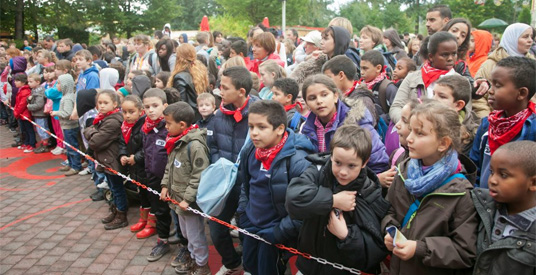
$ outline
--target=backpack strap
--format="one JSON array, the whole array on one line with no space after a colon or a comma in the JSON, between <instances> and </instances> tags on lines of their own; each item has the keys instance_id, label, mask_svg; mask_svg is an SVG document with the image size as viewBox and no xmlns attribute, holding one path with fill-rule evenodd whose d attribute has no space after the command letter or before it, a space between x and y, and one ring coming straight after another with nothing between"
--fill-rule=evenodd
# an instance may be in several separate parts
<instances>
[{"instance_id":1,"label":"backpack strap","mask_svg":"<svg viewBox=\"0 0 536 275\"><path fill-rule=\"evenodd\" d=\"M392 82L386 78L381 82L381 83L379 87L378 94L379 99L379 103L384 112L385 113L389 113L389 106L387 105L386 90L387 88Z\"/></svg>"},{"instance_id":2,"label":"backpack strap","mask_svg":"<svg viewBox=\"0 0 536 275\"><path fill-rule=\"evenodd\" d=\"M405 152L405 149L403 147L399 147L395 152L393 156L392 162L392 166L394 166L399 157Z\"/></svg>"}]
</instances>

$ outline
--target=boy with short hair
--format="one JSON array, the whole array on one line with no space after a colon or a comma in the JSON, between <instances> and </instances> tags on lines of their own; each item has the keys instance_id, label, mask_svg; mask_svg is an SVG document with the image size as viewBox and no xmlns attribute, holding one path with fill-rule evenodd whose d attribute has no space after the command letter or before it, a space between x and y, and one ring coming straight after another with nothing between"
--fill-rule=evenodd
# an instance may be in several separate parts
<instances>
[{"instance_id":1,"label":"boy with short hair","mask_svg":"<svg viewBox=\"0 0 536 275\"><path fill-rule=\"evenodd\" d=\"M206 130L213 132L213 136L208 141L212 164L222 157L230 161L235 162L244 143L248 132L248 110L250 105L259 99L256 97L248 95L252 87L252 80L250 76L250 72L244 67L231 67L224 70L221 79L221 92L222 102L213 119L213 127ZM230 233L228 228L220 224L213 221L209 221L210 233L215 247L222 258L223 267L219 271L226 272L230 272L224 274L241 274L243 270L240 256L236 253ZM229 223L237 208L240 192L240 184L235 184L228 197L225 206L220 214L217 218Z\"/></svg>"},{"instance_id":2,"label":"boy with short hair","mask_svg":"<svg viewBox=\"0 0 536 275\"><path fill-rule=\"evenodd\" d=\"M75 56L76 64L77 69L82 72L79 74L76 86L76 92L77 92L83 89L96 89L100 88L100 84L98 72L97 68L92 64L92 59L93 61L92 54L87 50L81 50L76 52Z\"/></svg>"},{"instance_id":3,"label":"boy with short hair","mask_svg":"<svg viewBox=\"0 0 536 275\"><path fill-rule=\"evenodd\" d=\"M41 80L41 76L38 74L32 74L28 76L28 86L32 89L32 93L28 98L28 102L27 109L31 112L35 122L42 127L36 127L39 136L41 140L41 145L33 151L35 153L42 153L48 151L48 138L51 136L44 130L48 131L48 115L44 113L44 108L46 99L44 93L45 89L40 85Z\"/></svg>"},{"instance_id":4,"label":"boy with short hair","mask_svg":"<svg viewBox=\"0 0 536 275\"><path fill-rule=\"evenodd\" d=\"M202 117L203 118L196 122L196 124L201 128L209 128L209 124L211 123L213 116L214 118L215 104L215 98L212 94L208 93L203 93L197 96L197 104L199 113L200 113ZM212 132L207 132L207 136L212 136Z\"/></svg>"},{"instance_id":5,"label":"boy with short hair","mask_svg":"<svg viewBox=\"0 0 536 275\"><path fill-rule=\"evenodd\" d=\"M208 150L206 143L206 129L200 129L196 124L192 124L195 119L195 113L191 106L184 102L178 102L168 106L163 112L168 133L165 147L169 156L161 186L161 200L173 199L179 202L179 206L169 203L170 208L177 213L180 226L177 230L181 230L182 234L188 241L188 251L178 264L175 270L178 274L211 274L208 265L208 245L204 230L205 226L203 217L199 216L187 211L188 207L197 208L196 201L196 195L202 171L209 165Z\"/></svg>"},{"instance_id":6,"label":"boy with short hair","mask_svg":"<svg viewBox=\"0 0 536 275\"><path fill-rule=\"evenodd\" d=\"M475 188L471 193L475 207L481 219L477 239L477 259L475 265L475 274L534 274L536 268L534 264L534 244L536 240L536 167L536 143L532 141L515 141L503 145L497 149L491 158L491 174L488 180L488 189Z\"/></svg>"},{"instance_id":7,"label":"boy with short hair","mask_svg":"<svg viewBox=\"0 0 536 275\"><path fill-rule=\"evenodd\" d=\"M241 39L236 41L231 44L230 57L231 58L235 56L239 56L243 58L246 64L246 68L249 70L252 68L253 64L247 54L248 52L248 48L247 43L243 40Z\"/></svg>"},{"instance_id":8,"label":"boy with short hair","mask_svg":"<svg viewBox=\"0 0 536 275\"><path fill-rule=\"evenodd\" d=\"M450 107L458 112L462 126L462 149L461 153L465 155L469 155L477 129L480 123L480 120L472 110L471 99L472 88L467 78L457 74L447 75L437 80L433 90L434 94L434 99L439 101Z\"/></svg>"},{"instance_id":9,"label":"boy with short hair","mask_svg":"<svg viewBox=\"0 0 536 275\"><path fill-rule=\"evenodd\" d=\"M477 131L470 154L470 158L477 166L477 179L476 184L481 187L486 188L490 174L490 160L496 149L502 145L512 141L523 140L527 140L536 141L536 111L535 104L529 100L536 94L536 83L533 76L536 75L536 61L525 57L507 57L498 62L491 75L491 87L489 94L488 102L494 110L489 116L482 119L480 126Z\"/></svg>"},{"instance_id":10,"label":"boy with short hair","mask_svg":"<svg viewBox=\"0 0 536 275\"><path fill-rule=\"evenodd\" d=\"M146 119L142 129L144 133L143 138L143 149L145 156L145 168L147 175L147 181L146 185L156 191L161 193L161 184L164 174L167 161L166 140L168 132L165 126L163 111L168 106L165 92L157 88L151 88L144 93L143 98L143 104L146 115ZM148 262L156 261L170 251L170 246L168 242L171 220L170 209L167 203L161 200L158 196L148 192L146 189L140 189L140 196L144 196L149 202L151 206L146 227L141 231L136 234L137 238L148 238L156 233L158 234L157 243L148 257Z\"/></svg>"},{"instance_id":11,"label":"boy with short hair","mask_svg":"<svg viewBox=\"0 0 536 275\"><path fill-rule=\"evenodd\" d=\"M344 266L361 270L368 273L377 274L379 270L379 264L386 256L388 251L382 241L380 221L386 215L390 205L381 195L381 187L378 179L373 171L366 167L371 154L372 144L369 132L354 124L348 124L338 128L330 144L331 155L314 154L307 157L311 164L309 168L298 178L293 180L288 187L286 199L286 208L292 218L303 220L298 246L299 251L317 256ZM304 274L348 274L329 265L320 264L313 260L299 256L295 266Z\"/></svg>"},{"instance_id":12,"label":"boy with short hair","mask_svg":"<svg viewBox=\"0 0 536 275\"><path fill-rule=\"evenodd\" d=\"M299 93L299 86L297 82L293 79L289 78L278 78L274 83L271 90L273 94L273 98L272 99L280 103L284 108L286 112L288 127L292 129L296 133L298 133L301 125L305 122L305 117L301 115L301 111L303 110L303 106L298 102L296 100ZM301 110L298 112L296 108L297 104Z\"/></svg>"},{"instance_id":13,"label":"boy with short hair","mask_svg":"<svg viewBox=\"0 0 536 275\"><path fill-rule=\"evenodd\" d=\"M87 49L92 55L92 59L93 63L97 65L100 68L98 69L103 69L108 67L108 63L104 60L102 58L102 53L101 49L97 46L94 45L87 48Z\"/></svg>"},{"instance_id":14,"label":"boy with short hair","mask_svg":"<svg viewBox=\"0 0 536 275\"><path fill-rule=\"evenodd\" d=\"M351 59L344 55L340 55L334 57L326 62L322 68L322 73L331 78L335 83L338 89L343 93L344 97L350 97L354 92L359 83L359 80L354 80L357 75L357 68Z\"/></svg>"},{"instance_id":15,"label":"boy with short hair","mask_svg":"<svg viewBox=\"0 0 536 275\"><path fill-rule=\"evenodd\" d=\"M19 73L15 75L14 80L15 87L18 88L18 92L16 96L16 101L14 108L14 117L18 120L21 129L21 133L23 137L23 144L17 148L24 150L26 154L34 151L36 143L35 136L35 132L33 126L30 122L32 118L31 113L27 108L28 102L28 98L31 94L31 90L28 84L28 79L26 73Z\"/></svg>"},{"instance_id":16,"label":"boy with short hair","mask_svg":"<svg viewBox=\"0 0 536 275\"><path fill-rule=\"evenodd\" d=\"M364 83L368 89L372 91L374 97L374 101L376 105L377 114L387 123L390 121L389 112L390 107L394 101L394 99L398 89L387 77L387 73L384 66L385 62L383 54L376 50L369 50L361 58L361 83Z\"/></svg>"},{"instance_id":17,"label":"boy with short hair","mask_svg":"<svg viewBox=\"0 0 536 275\"><path fill-rule=\"evenodd\" d=\"M282 244L295 247L295 241L298 235L301 222L291 219L284 207L287 187L292 178L300 176L311 163L304 158L316 149L306 137L286 128L287 117L283 108L280 104L274 101L257 101L250 106L248 120L252 142L247 145L242 152L238 178L242 180L240 184L242 188L238 213L240 214L239 223L241 227L266 239L274 244ZM245 270L253 274L284 274L286 264L282 259L281 251L277 248L246 236L243 241L243 257Z\"/></svg>"}]
</instances>

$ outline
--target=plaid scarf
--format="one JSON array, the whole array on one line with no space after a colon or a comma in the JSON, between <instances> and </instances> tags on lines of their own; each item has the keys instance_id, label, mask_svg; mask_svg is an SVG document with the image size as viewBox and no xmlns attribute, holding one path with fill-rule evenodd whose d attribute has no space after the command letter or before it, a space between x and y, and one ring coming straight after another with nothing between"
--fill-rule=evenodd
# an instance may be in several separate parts
<instances>
[{"instance_id":1,"label":"plaid scarf","mask_svg":"<svg viewBox=\"0 0 536 275\"><path fill-rule=\"evenodd\" d=\"M154 121L152 120L147 116L145 120L144 124L142 127L142 131L147 134L151 132L154 128L156 126L165 118L163 117L161 117Z\"/></svg>"},{"instance_id":2,"label":"plaid scarf","mask_svg":"<svg viewBox=\"0 0 536 275\"><path fill-rule=\"evenodd\" d=\"M175 147L176 142L186 135L193 129L197 129L199 128L198 125L194 124L193 124L185 130L180 134L177 136L173 137L168 134L166 138L166 141L165 148L166 149L168 156L171 152Z\"/></svg>"},{"instance_id":3,"label":"plaid scarf","mask_svg":"<svg viewBox=\"0 0 536 275\"><path fill-rule=\"evenodd\" d=\"M327 123L325 127L324 126L321 122L317 116L315 119L314 124L316 128L316 131L318 143L318 148L319 152L325 152L327 149L325 140L325 136L326 132L330 130L334 123L337 117L337 113L336 111L331 120ZM341 104L343 103L338 103Z\"/></svg>"},{"instance_id":4,"label":"plaid scarf","mask_svg":"<svg viewBox=\"0 0 536 275\"><path fill-rule=\"evenodd\" d=\"M269 170L273 161L277 155L281 150L286 142L288 138L288 134L285 130L285 132L282 138L278 144L273 147L266 149L261 148L257 148L255 152L255 158L262 163L263 167L267 170Z\"/></svg>"},{"instance_id":5,"label":"plaid scarf","mask_svg":"<svg viewBox=\"0 0 536 275\"><path fill-rule=\"evenodd\" d=\"M437 69L431 66L429 62L425 62L421 68L422 78L426 89L427 88L428 88L430 84L431 84L437 80L441 76L446 74L450 71L448 70L443 70Z\"/></svg>"},{"instance_id":6,"label":"plaid scarf","mask_svg":"<svg viewBox=\"0 0 536 275\"><path fill-rule=\"evenodd\" d=\"M117 108L105 114L99 112L95 118L94 117L93 125L95 125L97 124L105 118L112 114L119 112L119 109Z\"/></svg>"},{"instance_id":7,"label":"plaid scarf","mask_svg":"<svg viewBox=\"0 0 536 275\"><path fill-rule=\"evenodd\" d=\"M228 115L232 115L237 123L241 121L243 117L242 114L242 110L247 106L249 99L249 95L246 99L245 103L239 108L235 110L229 110L224 107L224 105L223 100L220 106L220 110L221 110L223 114Z\"/></svg>"},{"instance_id":8,"label":"plaid scarf","mask_svg":"<svg viewBox=\"0 0 536 275\"><path fill-rule=\"evenodd\" d=\"M374 86L378 83L382 81L386 78L386 74L385 65L384 68L382 71L376 78L369 82L364 81L368 89L372 91Z\"/></svg>"},{"instance_id":9,"label":"plaid scarf","mask_svg":"<svg viewBox=\"0 0 536 275\"><path fill-rule=\"evenodd\" d=\"M489 137L488 142L490 149L492 155L500 146L505 144L509 142L516 136L520 133L523 127L524 123L528 118L531 114L536 113L535 106L534 102L529 102L528 108L521 111L516 114L509 117L504 117L504 110L499 110L491 112L488 118L489 123L488 136Z\"/></svg>"}]
</instances>

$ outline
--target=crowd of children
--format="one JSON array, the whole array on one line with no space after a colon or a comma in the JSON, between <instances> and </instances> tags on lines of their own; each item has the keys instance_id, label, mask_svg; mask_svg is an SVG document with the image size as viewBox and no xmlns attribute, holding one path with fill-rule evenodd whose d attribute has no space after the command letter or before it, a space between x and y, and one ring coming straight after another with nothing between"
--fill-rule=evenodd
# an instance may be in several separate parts
<instances>
[{"instance_id":1,"label":"crowd of children","mask_svg":"<svg viewBox=\"0 0 536 275\"><path fill-rule=\"evenodd\" d=\"M291 254L265 242L240 234L238 250L229 227L212 220L207 221L188 209L201 209L196 200L204 169L222 158L239 164L236 177L216 218L239 226L273 244L281 244L340 265L371 274L506 274L534 274L536 265L536 109L534 105L536 64L533 56L519 49L497 61L486 79L473 79L466 64L471 24L466 19L441 20L453 17L443 5L428 10L429 34L416 54L411 49L408 59L395 29L384 33L371 25L361 29L360 51L351 45L352 27L347 19L335 18L321 35L312 34L300 44L296 39L295 55L303 53L306 57L279 59L274 35L262 26L253 28L247 42L233 36L214 46L210 34L199 33L199 47L167 38L159 40L153 50L151 39L142 34L130 39L127 46L112 44L77 50L70 39L58 40L63 52L57 54L49 47L21 51L10 49L1 58L2 117L16 136L15 146L27 153L67 154L61 170L66 176L91 175L97 191L90 198L103 201L106 188L112 193L109 214L101 220L106 230L127 227L128 195L132 190L139 201L140 219L129 228L140 240L157 234L156 243L146 260L156 261L172 251L171 244L179 244L172 265L178 274L210 274L207 235L211 239L224 264L217 274L285 274ZM347 270L300 255L295 263L300 274L350 274ZM486 97L492 113L481 118L474 112L472 101ZM158 192L160 196L141 188L131 188L118 172ZM525 43L527 27L516 25L517 39ZM82 150L101 165L83 157L73 148ZM127 59L113 51L118 49L132 53ZM316 42L321 46L315 51L303 50Z\"/></svg>"}]
</instances>

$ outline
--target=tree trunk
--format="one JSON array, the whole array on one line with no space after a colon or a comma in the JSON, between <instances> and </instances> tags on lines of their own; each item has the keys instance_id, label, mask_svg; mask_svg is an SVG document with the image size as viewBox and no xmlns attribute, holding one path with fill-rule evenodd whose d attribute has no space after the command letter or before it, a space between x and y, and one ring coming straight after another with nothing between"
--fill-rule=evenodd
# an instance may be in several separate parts
<instances>
[{"instance_id":1,"label":"tree trunk","mask_svg":"<svg viewBox=\"0 0 536 275\"><path fill-rule=\"evenodd\" d=\"M24 36L24 4L23 0L17 0L16 3L16 8L15 13L16 11L15 18L15 39L20 40L22 40Z\"/></svg>"}]
</instances>

